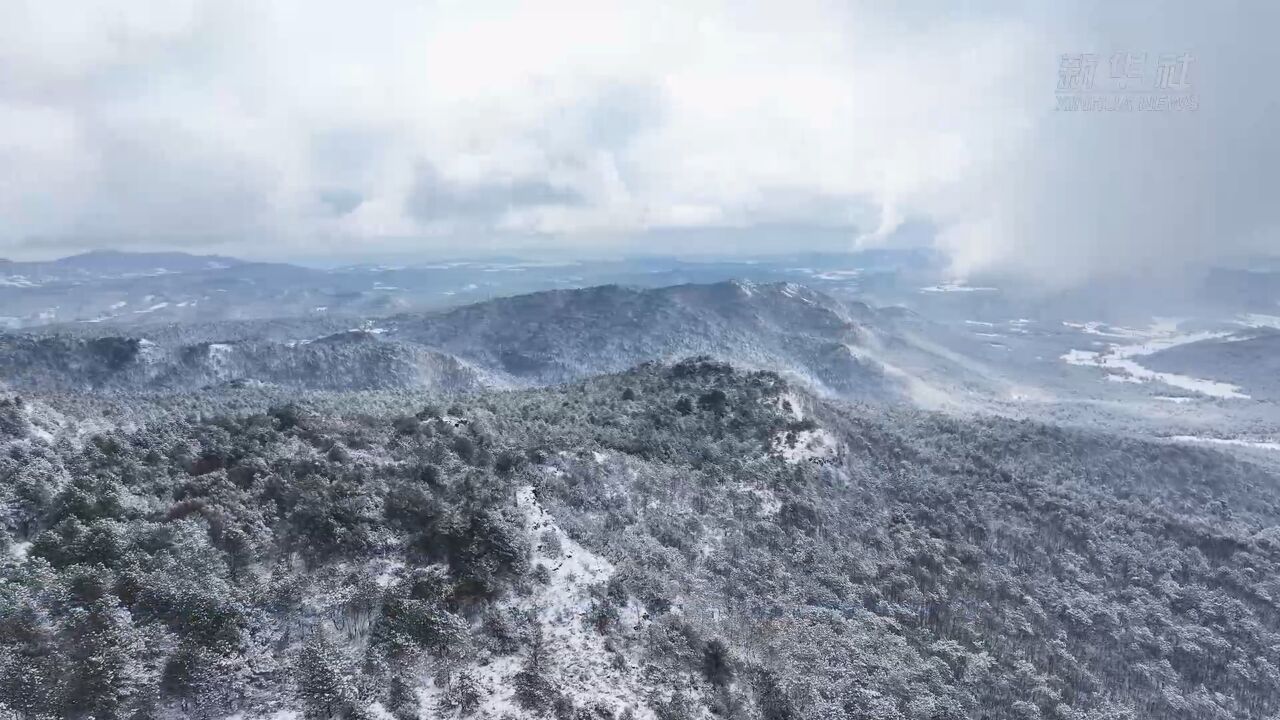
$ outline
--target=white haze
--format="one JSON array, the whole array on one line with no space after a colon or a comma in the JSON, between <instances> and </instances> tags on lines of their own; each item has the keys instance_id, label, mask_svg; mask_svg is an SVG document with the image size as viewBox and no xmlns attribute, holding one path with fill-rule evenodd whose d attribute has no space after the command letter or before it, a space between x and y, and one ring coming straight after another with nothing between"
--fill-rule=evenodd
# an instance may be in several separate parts
<instances>
[{"instance_id":1,"label":"white haze","mask_svg":"<svg viewBox=\"0 0 1280 720\"><path fill-rule=\"evenodd\" d=\"M1274 28L1280 12L1268 3L1097 3L1091 4L917 3L907 10L869 2L420 2L380 0L358 3L226 0L15 0L0 8L0 254L29 258L94 247L173 248L263 257L452 250L486 239L520 248L634 249L648 231L708 227L690 252L734 252L736 230L776 225L848 228L848 248L891 243L906 220L928 222L959 276L994 270L1061 285L1105 272L1154 272L1276 250L1276 97ZM1114 51L1193 54L1196 112L1068 113L1054 111L1059 54L1093 52L1104 59Z\"/></svg>"}]
</instances>

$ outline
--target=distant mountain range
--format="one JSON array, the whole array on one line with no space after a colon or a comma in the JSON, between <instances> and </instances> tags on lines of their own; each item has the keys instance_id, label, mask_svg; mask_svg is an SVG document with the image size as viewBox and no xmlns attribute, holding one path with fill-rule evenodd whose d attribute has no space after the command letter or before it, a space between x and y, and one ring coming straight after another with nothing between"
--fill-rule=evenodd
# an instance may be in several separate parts
<instances>
[{"instance_id":1,"label":"distant mountain range","mask_svg":"<svg viewBox=\"0 0 1280 720\"><path fill-rule=\"evenodd\" d=\"M224 269L250 264L231 257L211 255L194 255L178 252L148 253L133 253L110 250L99 250L48 261L14 261L0 258L0 276L4 277L4 283L11 286L32 285L64 281L151 276L178 273L188 273Z\"/></svg>"},{"instance_id":2,"label":"distant mountain range","mask_svg":"<svg viewBox=\"0 0 1280 720\"><path fill-rule=\"evenodd\" d=\"M1161 393L1175 392L1159 381L1117 384L1103 373L1067 367L1060 358L1074 350L1094 351L1118 340L1089 332L1090 323L1145 329L1158 317L1182 319L1183 328L1218 333L1275 322L1280 272L1219 269L1164 291L1113 279L1038 298L992 284L967 284L940 277L936 259L916 251L886 251L698 262L667 258L541 263L508 258L403 266L366 266L323 269L211 256L98 252L42 263L0 264L0 326L14 333L0 339L0 382L18 388L67 391L170 392L223 384L265 383L288 389L336 390L431 389L461 393L483 387L524 387L561 383L650 361L708 354L748 367L775 369L827 395L857 400L907 399L926 408L1072 418L1129 424L1178 412L1189 420L1269 438L1264 409L1241 403L1222 409L1236 419L1189 414L1190 404L1177 409ZM1151 356L1152 370L1233 383L1255 401L1279 396L1264 341L1232 348L1223 342ZM1120 397L1134 401L1117 421L1104 409ZM1236 361L1237 356L1257 347L1256 360ZM1213 349L1233 350L1218 363Z\"/></svg>"},{"instance_id":3,"label":"distant mountain range","mask_svg":"<svg viewBox=\"0 0 1280 720\"><path fill-rule=\"evenodd\" d=\"M691 261L667 256L608 260L530 261L514 258L495 258L394 265L375 264L324 268L175 253L132 253L103 250L45 262L0 261L0 328L19 329L51 325L100 324L130 326L272 318L366 318L455 307L498 297L611 284L650 288L719 282L735 278L759 283L795 281L842 300L859 299L878 305L905 305L936 321L995 320L1011 317L1087 318L1114 323L1134 323L1156 314L1185 316L1210 311L1218 314L1237 312L1274 313L1280 300L1280 272L1214 268L1173 281L1108 278L1054 293L1017 282L957 283L935 251L908 248L820 254L802 253L772 257Z\"/></svg>"},{"instance_id":4,"label":"distant mountain range","mask_svg":"<svg viewBox=\"0 0 1280 720\"><path fill-rule=\"evenodd\" d=\"M775 368L831 395L868 400L902 396L916 378L902 368L948 364L912 341L911 328L921 322L901 309L878 310L861 303L844 303L795 283L760 284L734 281L651 289L611 286L535 293L435 312L402 314L345 328L336 320L262 321L148 328L146 332L115 334L104 326L96 337L81 327L80 332L0 335L0 375L14 389L130 391L182 390L222 383L267 383L309 389L429 388L449 391L556 384L649 361L664 361L691 355L708 355L749 367Z\"/></svg>"},{"instance_id":5,"label":"distant mountain range","mask_svg":"<svg viewBox=\"0 0 1280 720\"><path fill-rule=\"evenodd\" d=\"M321 270L280 263L249 262L220 256L197 256L180 253L131 253L99 251L46 262L0 262L0 326L20 328L60 323L104 323L124 325L303 315L327 310L327 304L361 313L385 313L401 309L363 277L359 280ZM363 295L357 287L372 291Z\"/></svg>"},{"instance_id":6,"label":"distant mountain range","mask_svg":"<svg viewBox=\"0 0 1280 720\"><path fill-rule=\"evenodd\" d=\"M761 282L798 281L831 293L933 283L937 262L921 250L877 250L844 254L800 254L760 260L693 261L661 257L553 262L501 258L395 265L369 265L323 268L177 253L132 253L101 251L45 262L0 261L0 326L15 329L58 324L105 324L124 326L268 318L329 317L362 318L464 305L495 297L608 284L648 287L714 282L737 278Z\"/></svg>"}]
</instances>

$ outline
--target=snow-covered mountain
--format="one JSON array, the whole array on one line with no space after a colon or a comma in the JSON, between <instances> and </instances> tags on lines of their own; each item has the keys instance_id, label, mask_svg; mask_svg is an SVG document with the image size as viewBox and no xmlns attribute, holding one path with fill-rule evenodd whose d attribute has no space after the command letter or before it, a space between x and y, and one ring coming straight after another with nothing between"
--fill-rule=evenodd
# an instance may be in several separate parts
<instances>
[{"instance_id":1,"label":"snow-covered mountain","mask_svg":"<svg viewBox=\"0 0 1280 720\"><path fill-rule=\"evenodd\" d=\"M13 388L135 390L173 390L229 381L274 383L312 389L429 388L461 391L478 385L517 386L556 384L595 374L619 371L646 361L664 361L691 355L708 355L747 367L776 369L822 392L855 399L884 399L907 396L916 378L900 367L901 360L947 367L958 377L962 370L910 340L911 315L835 299L797 284L732 282L651 289L612 286L538 293L490 301L434 313L397 315L342 330L341 320L276 321L149 328L146 335L124 337L80 327L75 334L52 332L0 336L0 377Z\"/></svg>"},{"instance_id":2,"label":"snow-covered mountain","mask_svg":"<svg viewBox=\"0 0 1280 720\"><path fill-rule=\"evenodd\" d=\"M31 328L56 324L104 324L125 328L171 323L274 318L357 318L431 310L538 291L615 284L643 287L715 282L737 277L766 282L793 280L838 293L859 287L893 288L901 279L911 286L930 280L904 280L922 273L932 279L929 260L917 252L877 251L835 255L803 254L759 260L694 261L660 257L605 260L527 260L499 257L393 264L317 267L169 253L132 253L102 251L45 262L0 261L0 327Z\"/></svg>"},{"instance_id":3,"label":"snow-covered mountain","mask_svg":"<svg viewBox=\"0 0 1280 720\"><path fill-rule=\"evenodd\" d=\"M861 304L847 305L802 286L788 283L758 284L735 281L703 285L687 285L649 290L611 286L540 293L490 301L421 317L395 317L385 323L387 338L415 342L445 352L523 383L552 384L603 372L615 372L645 361L662 361L692 355L711 355L749 367L771 367L800 376L818 387L851 396L880 397L891 390L881 368L861 357L858 350L879 344L879 334L890 332L888 318Z\"/></svg>"},{"instance_id":4,"label":"snow-covered mountain","mask_svg":"<svg viewBox=\"0 0 1280 720\"><path fill-rule=\"evenodd\" d=\"M379 342L366 333L356 331L327 337L310 343L287 344L253 341L230 343L205 342L177 345L160 344L147 339L110 336L100 338L0 336L0 376L9 387L30 392L155 392L192 391L217 384L269 384L292 388L326 390L417 389L428 388L445 391L463 391L481 387L481 374L452 357L413 345Z\"/></svg>"},{"instance_id":5,"label":"snow-covered mountain","mask_svg":"<svg viewBox=\"0 0 1280 720\"><path fill-rule=\"evenodd\" d=\"M12 287L35 287L46 284L80 282L99 280L137 278L225 269L247 265L244 261L229 257L209 255L204 256L175 252L151 253L133 253L105 250L99 250L48 261L16 261L0 259L0 285Z\"/></svg>"}]
</instances>

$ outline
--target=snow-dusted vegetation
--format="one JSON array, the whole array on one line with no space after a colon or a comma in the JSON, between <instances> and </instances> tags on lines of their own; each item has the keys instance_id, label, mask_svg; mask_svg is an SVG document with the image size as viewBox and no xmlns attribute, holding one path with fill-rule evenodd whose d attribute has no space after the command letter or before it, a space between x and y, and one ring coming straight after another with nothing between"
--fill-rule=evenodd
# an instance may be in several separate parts
<instances>
[{"instance_id":1,"label":"snow-dusted vegetation","mask_svg":"<svg viewBox=\"0 0 1280 720\"><path fill-rule=\"evenodd\" d=\"M0 720L1280 720L1280 145L1277 127L1280 2L1002 2L511 0L0 0Z\"/></svg>"},{"instance_id":2,"label":"snow-dusted vegetation","mask_svg":"<svg viewBox=\"0 0 1280 720\"><path fill-rule=\"evenodd\" d=\"M694 359L553 388L435 400L388 394L310 394L289 405L283 393L247 389L236 405L198 394L174 403L121 399L100 407L116 421L96 425L20 399L0 404L0 546L0 708L17 717L396 718L876 718L1268 718L1280 709L1280 620L1274 612L1280 494L1273 474L1210 449L1073 432L1035 424L832 405L770 374Z\"/></svg>"}]
</instances>

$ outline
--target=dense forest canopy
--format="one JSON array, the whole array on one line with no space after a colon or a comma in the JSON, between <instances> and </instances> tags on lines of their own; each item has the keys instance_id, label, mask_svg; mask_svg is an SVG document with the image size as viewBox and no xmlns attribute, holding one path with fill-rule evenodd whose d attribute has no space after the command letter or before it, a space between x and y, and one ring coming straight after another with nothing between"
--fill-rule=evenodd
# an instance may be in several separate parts
<instances>
[{"instance_id":1,"label":"dense forest canopy","mask_svg":"<svg viewBox=\"0 0 1280 720\"><path fill-rule=\"evenodd\" d=\"M254 717L289 710L308 717L807 718L1268 718L1280 710L1280 496L1273 474L1216 452L1001 420L973 420L822 402L769 373L693 359L547 389L446 398L402 397L403 413L377 395L329 396L223 414L154 411L134 426L71 437L40 429L38 400L11 398L1 408L0 708L19 718Z\"/></svg>"}]
</instances>

